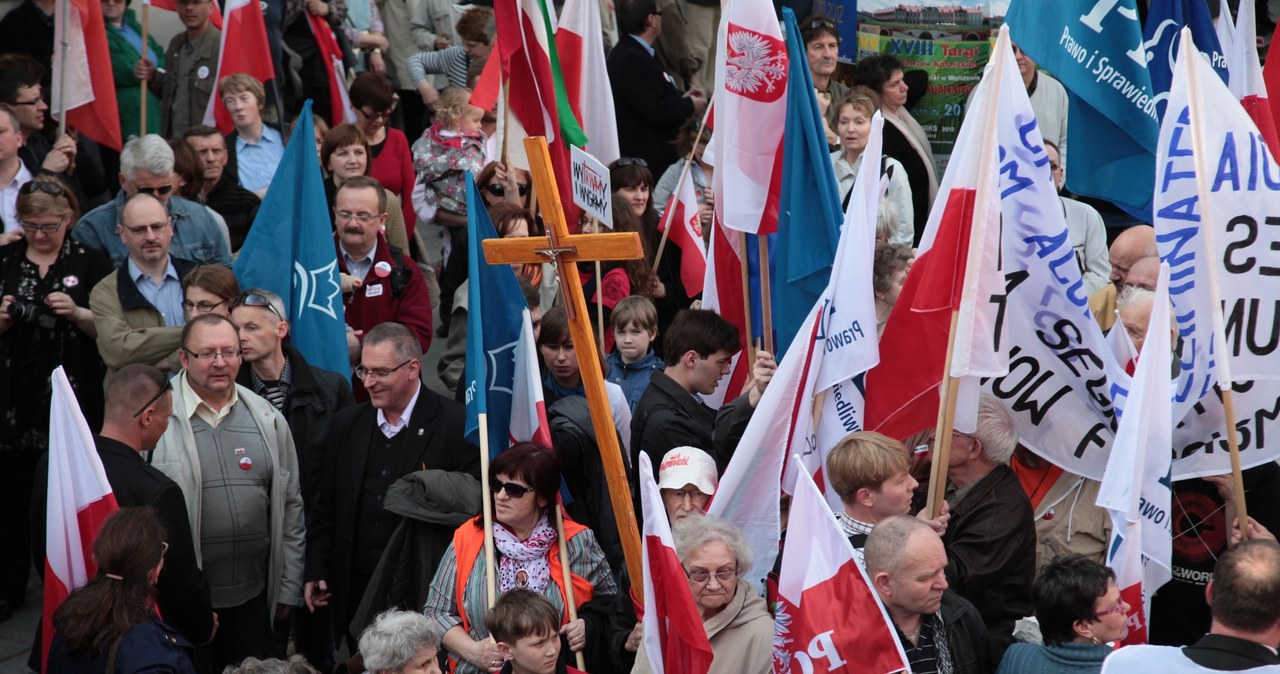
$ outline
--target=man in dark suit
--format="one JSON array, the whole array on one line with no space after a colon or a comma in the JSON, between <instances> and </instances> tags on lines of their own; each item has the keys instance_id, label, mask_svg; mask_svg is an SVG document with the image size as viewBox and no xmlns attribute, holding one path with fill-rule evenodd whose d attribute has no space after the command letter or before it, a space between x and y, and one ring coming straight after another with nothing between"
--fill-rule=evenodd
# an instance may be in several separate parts
<instances>
[{"instance_id":1,"label":"man in dark suit","mask_svg":"<svg viewBox=\"0 0 1280 674\"><path fill-rule=\"evenodd\" d=\"M1204 590L1212 612L1211 630L1190 646L1134 646L1121 649L1109 656L1103 666L1103 674L1140 671L1244 671L1271 672L1280 671L1280 659L1274 646L1280 641L1280 547L1257 523L1251 523L1250 534L1256 538L1236 545L1220 556L1214 570L1214 576Z\"/></svg>"},{"instance_id":2,"label":"man in dark suit","mask_svg":"<svg viewBox=\"0 0 1280 674\"><path fill-rule=\"evenodd\" d=\"M621 156L644 159L653 175L660 176L677 158L673 142L681 124L691 117L702 114L708 104L703 90L695 88L683 93L677 88L671 75L663 71L655 55L653 45L662 31L662 19L657 10L655 0L628 0L619 6L619 28L627 34L620 39L608 57L607 66L614 98Z\"/></svg>"},{"instance_id":3,"label":"man in dark suit","mask_svg":"<svg viewBox=\"0 0 1280 674\"><path fill-rule=\"evenodd\" d=\"M479 478L480 451L464 439L464 406L428 390L420 381L422 349L416 337L405 325L389 322L375 326L365 335L357 375L364 383L371 401L339 411L332 424L331 449L308 527L308 558L304 596L309 609L333 603L337 626L344 634L354 611L400 518L381 507L387 488L406 474L429 469L466 473Z\"/></svg>"}]
</instances>

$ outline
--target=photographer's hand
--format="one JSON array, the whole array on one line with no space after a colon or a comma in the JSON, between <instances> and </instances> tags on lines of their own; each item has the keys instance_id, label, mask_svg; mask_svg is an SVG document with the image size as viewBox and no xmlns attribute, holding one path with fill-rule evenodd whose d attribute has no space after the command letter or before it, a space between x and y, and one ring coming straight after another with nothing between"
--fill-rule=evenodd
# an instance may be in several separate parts
<instances>
[{"instance_id":1,"label":"photographer's hand","mask_svg":"<svg viewBox=\"0 0 1280 674\"><path fill-rule=\"evenodd\" d=\"M94 323L92 311L87 308L79 307L70 296L62 292L51 292L44 298L44 302L54 314L74 323L80 330L89 336L96 338L97 334L96 327Z\"/></svg>"},{"instance_id":2,"label":"photographer's hand","mask_svg":"<svg viewBox=\"0 0 1280 674\"><path fill-rule=\"evenodd\" d=\"M13 325L13 318L9 315L8 310L15 299L13 295L5 295L0 302L0 334L4 333Z\"/></svg>"}]
</instances>

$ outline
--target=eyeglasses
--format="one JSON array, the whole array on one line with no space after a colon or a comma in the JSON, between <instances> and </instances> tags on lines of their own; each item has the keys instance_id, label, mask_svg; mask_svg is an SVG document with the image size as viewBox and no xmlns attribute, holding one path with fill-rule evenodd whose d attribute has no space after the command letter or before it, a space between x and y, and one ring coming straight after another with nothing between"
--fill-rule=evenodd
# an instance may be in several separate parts
<instances>
[{"instance_id":1,"label":"eyeglasses","mask_svg":"<svg viewBox=\"0 0 1280 674\"><path fill-rule=\"evenodd\" d=\"M391 107L381 112L374 113L363 107L359 108L360 113L369 120L377 120L389 118L394 111L396 106L392 105Z\"/></svg>"},{"instance_id":2,"label":"eyeglasses","mask_svg":"<svg viewBox=\"0 0 1280 674\"><path fill-rule=\"evenodd\" d=\"M490 486L491 490L495 495L500 492L505 491L509 498L518 499L523 497L527 494L534 492L535 488L514 483L508 482L502 482L496 479L490 479Z\"/></svg>"},{"instance_id":3,"label":"eyeglasses","mask_svg":"<svg viewBox=\"0 0 1280 674\"><path fill-rule=\"evenodd\" d=\"M186 310L195 312L201 314L208 314L229 301L225 300L216 303L207 301L193 302L185 300L181 304Z\"/></svg>"},{"instance_id":4,"label":"eyeglasses","mask_svg":"<svg viewBox=\"0 0 1280 674\"><path fill-rule=\"evenodd\" d=\"M33 194L38 191L54 196L63 196L65 192L62 186L55 182L48 180L33 179L24 184L18 192L22 195L28 195ZM14 103L14 105L34 105L34 102L30 103Z\"/></svg>"},{"instance_id":5,"label":"eyeglasses","mask_svg":"<svg viewBox=\"0 0 1280 674\"><path fill-rule=\"evenodd\" d=\"M491 183L485 187L485 190L495 197L505 197L505 186L498 183ZM523 183L517 183L517 187L519 196L523 197L528 195L530 190L530 185Z\"/></svg>"},{"instance_id":6,"label":"eyeglasses","mask_svg":"<svg viewBox=\"0 0 1280 674\"><path fill-rule=\"evenodd\" d=\"M136 193L147 194L154 196L165 196L170 194L174 188L173 184L167 184L165 185L150 187L136 187Z\"/></svg>"},{"instance_id":7,"label":"eyeglasses","mask_svg":"<svg viewBox=\"0 0 1280 674\"><path fill-rule=\"evenodd\" d=\"M281 320L286 320L276 308L268 297L257 293L244 293L231 300L228 307L230 311L241 306L261 307L266 309L276 316Z\"/></svg>"},{"instance_id":8,"label":"eyeglasses","mask_svg":"<svg viewBox=\"0 0 1280 674\"><path fill-rule=\"evenodd\" d=\"M166 221L134 226L124 226L124 229L134 235L141 236L146 235L148 231L159 234L171 226L171 222L167 220Z\"/></svg>"},{"instance_id":9,"label":"eyeglasses","mask_svg":"<svg viewBox=\"0 0 1280 674\"><path fill-rule=\"evenodd\" d=\"M347 222L354 220L362 224L370 224L382 214L360 213L353 213L349 211L338 211L334 211L336 221Z\"/></svg>"},{"instance_id":10,"label":"eyeglasses","mask_svg":"<svg viewBox=\"0 0 1280 674\"><path fill-rule=\"evenodd\" d=\"M243 352L239 349L226 349L219 351L213 351L197 353L183 346L182 350L192 357L202 361L215 361L220 357L225 361L230 361L240 357Z\"/></svg>"},{"instance_id":11,"label":"eyeglasses","mask_svg":"<svg viewBox=\"0 0 1280 674\"><path fill-rule=\"evenodd\" d=\"M616 168L623 168L631 166L638 166L648 168L647 161L642 158L632 157L622 157L615 161L613 165Z\"/></svg>"},{"instance_id":12,"label":"eyeglasses","mask_svg":"<svg viewBox=\"0 0 1280 674\"><path fill-rule=\"evenodd\" d=\"M403 368L410 363L415 362L417 358L412 358L390 369L370 369L366 368L362 365L355 368L354 373L355 377L362 380L371 377L377 379L383 379L389 376L393 373Z\"/></svg>"},{"instance_id":13,"label":"eyeglasses","mask_svg":"<svg viewBox=\"0 0 1280 674\"><path fill-rule=\"evenodd\" d=\"M690 490L668 490L671 496L675 498L677 501L682 502L687 499L691 500L695 500L699 497L706 496L699 490L694 489Z\"/></svg>"},{"instance_id":14,"label":"eyeglasses","mask_svg":"<svg viewBox=\"0 0 1280 674\"><path fill-rule=\"evenodd\" d=\"M814 18L806 24L806 28L812 30L821 27L835 27L834 21L826 18Z\"/></svg>"},{"instance_id":15,"label":"eyeglasses","mask_svg":"<svg viewBox=\"0 0 1280 674\"><path fill-rule=\"evenodd\" d=\"M737 578L739 572L735 569L720 569L713 573L709 571L701 569L690 571L686 569L686 574L690 581L700 584L707 583L714 576L717 581L721 583L726 583L731 582Z\"/></svg>"},{"instance_id":16,"label":"eyeglasses","mask_svg":"<svg viewBox=\"0 0 1280 674\"><path fill-rule=\"evenodd\" d=\"M35 107L43 102L43 98L38 98L28 101L15 101L8 104L8 105L13 106L28 106Z\"/></svg>"},{"instance_id":17,"label":"eyeglasses","mask_svg":"<svg viewBox=\"0 0 1280 674\"><path fill-rule=\"evenodd\" d=\"M23 221L19 223L23 230L29 233L52 233L57 232L65 223L67 218L65 215L55 223L41 225Z\"/></svg>"},{"instance_id":18,"label":"eyeglasses","mask_svg":"<svg viewBox=\"0 0 1280 674\"><path fill-rule=\"evenodd\" d=\"M137 418L144 412L153 405L163 396L165 392L171 390L171 380L166 378L163 385L154 396L150 399L132 415L132 418Z\"/></svg>"},{"instance_id":19,"label":"eyeglasses","mask_svg":"<svg viewBox=\"0 0 1280 674\"><path fill-rule=\"evenodd\" d=\"M1105 611L1098 612L1095 617L1095 619L1100 620L1107 616L1115 614L1121 614L1125 613L1128 607L1123 598L1119 598L1116 603L1112 608Z\"/></svg>"}]
</instances>

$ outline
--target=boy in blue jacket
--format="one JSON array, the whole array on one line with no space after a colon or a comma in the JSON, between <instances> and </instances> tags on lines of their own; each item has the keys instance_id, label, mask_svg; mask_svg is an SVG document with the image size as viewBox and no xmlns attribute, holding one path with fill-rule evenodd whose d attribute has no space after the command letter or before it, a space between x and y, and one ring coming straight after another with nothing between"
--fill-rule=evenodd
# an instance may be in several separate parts
<instances>
[{"instance_id":1,"label":"boy in blue jacket","mask_svg":"<svg viewBox=\"0 0 1280 674\"><path fill-rule=\"evenodd\" d=\"M621 387L633 412L649 383L652 373L664 368L664 362L657 357L651 345L657 335L657 311L654 303L645 296L633 295L623 299L613 308L610 318L615 347L607 359L607 381L617 384Z\"/></svg>"}]
</instances>

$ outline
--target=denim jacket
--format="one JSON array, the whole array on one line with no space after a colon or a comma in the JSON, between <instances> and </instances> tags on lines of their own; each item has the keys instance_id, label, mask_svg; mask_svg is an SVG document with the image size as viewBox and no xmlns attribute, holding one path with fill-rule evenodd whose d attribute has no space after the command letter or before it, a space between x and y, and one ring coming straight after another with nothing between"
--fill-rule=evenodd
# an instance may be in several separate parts
<instances>
[{"instance_id":1,"label":"denim jacket","mask_svg":"<svg viewBox=\"0 0 1280 674\"><path fill-rule=\"evenodd\" d=\"M231 266L232 260L226 236L204 205L173 195L168 198L168 210L173 219L173 237L168 251L171 256L200 263L215 263ZM71 231L72 236L89 248L103 252L108 255L114 268L119 268L130 254L116 230L120 213L127 199L123 189L114 199L85 214Z\"/></svg>"}]
</instances>

